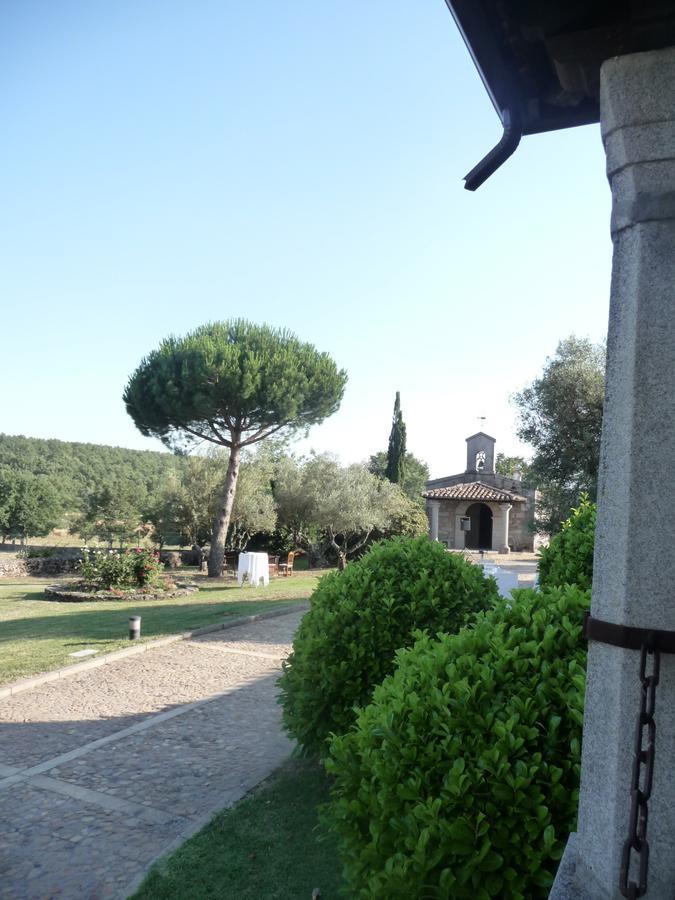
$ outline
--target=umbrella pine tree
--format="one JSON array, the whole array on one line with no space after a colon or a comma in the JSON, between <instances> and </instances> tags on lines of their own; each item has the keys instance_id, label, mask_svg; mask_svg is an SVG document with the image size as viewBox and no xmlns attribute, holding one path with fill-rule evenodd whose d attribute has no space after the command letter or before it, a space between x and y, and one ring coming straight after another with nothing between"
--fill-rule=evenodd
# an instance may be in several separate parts
<instances>
[{"instance_id":1,"label":"umbrella pine tree","mask_svg":"<svg viewBox=\"0 0 675 900\"><path fill-rule=\"evenodd\" d=\"M142 434L161 439L165 445L178 452L204 442L225 446L229 452L228 463L212 531L208 568L209 576L216 577L222 574L225 544L234 502L242 449L277 433L288 434L319 423L339 408L347 377L327 353L321 353L311 344L301 342L291 332L238 320L206 324L181 338L169 337L145 358L130 378L123 396L127 411Z\"/></svg>"}]
</instances>

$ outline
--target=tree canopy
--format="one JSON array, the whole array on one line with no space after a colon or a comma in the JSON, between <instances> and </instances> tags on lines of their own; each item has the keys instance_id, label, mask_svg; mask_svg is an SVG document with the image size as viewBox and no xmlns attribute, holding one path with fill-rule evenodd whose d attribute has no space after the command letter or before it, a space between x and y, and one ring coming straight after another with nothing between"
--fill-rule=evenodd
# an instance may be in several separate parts
<instances>
[{"instance_id":1,"label":"tree canopy","mask_svg":"<svg viewBox=\"0 0 675 900\"><path fill-rule=\"evenodd\" d=\"M542 374L514 398L519 414L518 437L535 448L529 476L543 492L539 525L544 531L556 532L584 492L592 499L596 499L604 393L605 347L571 335L558 344L555 355L547 360Z\"/></svg>"},{"instance_id":2,"label":"tree canopy","mask_svg":"<svg viewBox=\"0 0 675 900\"><path fill-rule=\"evenodd\" d=\"M406 450L406 427L402 416L400 400L400 392L396 391L395 401L387 454L386 476L390 482L401 485L405 472Z\"/></svg>"},{"instance_id":3,"label":"tree canopy","mask_svg":"<svg viewBox=\"0 0 675 900\"><path fill-rule=\"evenodd\" d=\"M427 519L423 512L405 496L400 487L375 476L363 465L340 466L336 458L328 454L316 454L301 462L288 456L276 474L274 492L278 507L279 524L289 530L298 546L306 548L314 560L331 550L341 565L365 547L373 537L382 538L394 533L416 536L427 532Z\"/></svg>"},{"instance_id":4,"label":"tree canopy","mask_svg":"<svg viewBox=\"0 0 675 900\"><path fill-rule=\"evenodd\" d=\"M530 471L531 465L521 456L508 456L501 452L496 455L495 466L495 470L497 474L503 475L509 477L515 477L519 472L521 480L524 484L529 484L530 478Z\"/></svg>"},{"instance_id":5,"label":"tree canopy","mask_svg":"<svg viewBox=\"0 0 675 900\"><path fill-rule=\"evenodd\" d=\"M408 498L414 501L421 506L425 506L422 495L426 487L426 483L429 479L429 469L427 464L417 458L412 452L406 451L402 480L399 485ZM384 450L370 456L368 463L368 468L371 473L381 478L386 478L388 455Z\"/></svg>"},{"instance_id":6,"label":"tree canopy","mask_svg":"<svg viewBox=\"0 0 675 900\"><path fill-rule=\"evenodd\" d=\"M83 511L92 492L99 492L112 481L128 483L138 497L156 493L171 474L179 470L182 462L180 458L165 452L133 450L119 447L0 434L0 466L6 466L17 472L24 472L36 476L45 476L58 494L64 510L68 512Z\"/></svg>"},{"instance_id":7,"label":"tree canopy","mask_svg":"<svg viewBox=\"0 0 675 900\"><path fill-rule=\"evenodd\" d=\"M0 470L0 535L3 544L8 537L19 537L23 542L28 537L43 536L54 528L63 512L60 497L48 478L43 475L37 475L3 466Z\"/></svg>"},{"instance_id":8,"label":"tree canopy","mask_svg":"<svg viewBox=\"0 0 675 900\"><path fill-rule=\"evenodd\" d=\"M142 434L160 438L169 448L182 450L203 441L226 447L230 450L220 504L212 528L209 574L215 576L222 574L224 547L235 497L241 449L278 433L290 433L319 423L338 409L346 382L346 373L338 368L330 356L301 341L289 331L237 320L206 324L183 337L169 337L145 358L130 378L124 393L125 407Z\"/></svg>"}]
</instances>

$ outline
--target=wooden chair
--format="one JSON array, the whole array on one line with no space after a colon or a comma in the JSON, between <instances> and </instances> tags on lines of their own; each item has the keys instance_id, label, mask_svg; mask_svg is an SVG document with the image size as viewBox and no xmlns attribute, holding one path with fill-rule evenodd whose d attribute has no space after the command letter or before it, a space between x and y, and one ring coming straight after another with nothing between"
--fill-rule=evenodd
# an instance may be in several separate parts
<instances>
[{"instance_id":1,"label":"wooden chair","mask_svg":"<svg viewBox=\"0 0 675 900\"><path fill-rule=\"evenodd\" d=\"M279 564L280 556L275 556L273 557L269 557L269 573L270 577L277 576L279 575Z\"/></svg>"},{"instance_id":2,"label":"wooden chair","mask_svg":"<svg viewBox=\"0 0 675 900\"><path fill-rule=\"evenodd\" d=\"M237 552L226 552L224 555L224 570L223 574L227 576L237 577L237 572L239 553Z\"/></svg>"},{"instance_id":3,"label":"wooden chair","mask_svg":"<svg viewBox=\"0 0 675 900\"><path fill-rule=\"evenodd\" d=\"M284 577L293 575L293 563L296 553L291 551L288 555L287 562L279 564L279 571Z\"/></svg>"}]
</instances>

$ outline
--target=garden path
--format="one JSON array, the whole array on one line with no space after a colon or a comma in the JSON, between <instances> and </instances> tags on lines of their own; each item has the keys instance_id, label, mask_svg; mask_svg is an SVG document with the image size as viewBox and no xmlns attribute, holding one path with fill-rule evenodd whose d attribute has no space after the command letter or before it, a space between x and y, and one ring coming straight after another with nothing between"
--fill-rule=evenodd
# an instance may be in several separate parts
<instances>
[{"instance_id":1,"label":"garden path","mask_svg":"<svg viewBox=\"0 0 675 900\"><path fill-rule=\"evenodd\" d=\"M303 610L202 636L107 664L0 700L0 899L125 898L154 859L201 827L216 811L238 800L282 762L293 747L281 729L276 684L282 659L287 656Z\"/></svg>"}]
</instances>

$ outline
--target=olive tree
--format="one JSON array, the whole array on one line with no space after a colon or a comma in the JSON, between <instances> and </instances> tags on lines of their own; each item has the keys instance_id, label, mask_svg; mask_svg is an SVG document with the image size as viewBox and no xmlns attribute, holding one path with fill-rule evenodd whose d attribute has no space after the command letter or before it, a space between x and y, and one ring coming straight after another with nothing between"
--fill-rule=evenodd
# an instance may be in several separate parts
<instances>
[{"instance_id":1,"label":"olive tree","mask_svg":"<svg viewBox=\"0 0 675 900\"><path fill-rule=\"evenodd\" d=\"M125 407L142 434L160 439L171 449L184 450L198 442L207 442L228 448L229 457L217 511L213 521L208 571L211 578L222 574L225 541L234 503L242 449L277 433L290 433L319 423L338 409L346 382L346 373L338 368L330 356L303 342L290 332L238 319L204 325L183 337L169 337L145 358L130 378L124 393Z\"/></svg>"},{"instance_id":2,"label":"olive tree","mask_svg":"<svg viewBox=\"0 0 675 900\"><path fill-rule=\"evenodd\" d=\"M364 465L356 464L341 468L336 458L328 454L317 454L302 462L289 458L278 468L274 490L278 508L279 524L292 534L296 544L307 549L311 558L317 559L330 549L337 556L339 568L344 568L348 558L363 548L374 535L382 536L394 529L406 530L406 517L417 510L397 485L373 475Z\"/></svg>"},{"instance_id":3,"label":"olive tree","mask_svg":"<svg viewBox=\"0 0 675 900\"><path fill-rule=\"evenodd\" d=\"M405 495L423 508L425 503L422 495L426 488L426 483L429 479L429 469L426 463L414 456L412 452L406 451L405 456L402 480L398 482ZM381 451L370 456L367 466L371 473L381 478L387 478L388 455L387 451Z\"/></svg>"}]
</instances>

